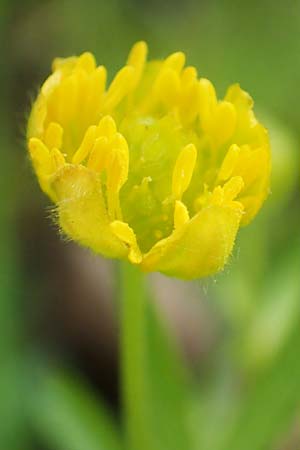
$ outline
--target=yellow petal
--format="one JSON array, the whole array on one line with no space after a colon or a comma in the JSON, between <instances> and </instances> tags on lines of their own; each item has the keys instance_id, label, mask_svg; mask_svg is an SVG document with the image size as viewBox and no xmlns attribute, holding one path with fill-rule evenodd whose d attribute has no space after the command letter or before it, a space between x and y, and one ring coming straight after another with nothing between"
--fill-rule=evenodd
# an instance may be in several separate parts
<instances>
[{"instance_id":1,"label":"yellow petal","mask_svg":"<svg viewBox=\"0 0 300 450\"><path fill-rule=\"evenodd\" d=\"M33 165L38 176L39 183L43 191L50 196L51 199L54 200L53 192L51 190L49 183L50 177L53 173L55 169L53 166L53 160L50 154L49 150L41 140L37 138L31 138L28 143L29 151Z\"/></svg>"},{"instance_id":2,"label":"yellow petal","mask_svg":"<svg viewBox=\"0 0 300 450\"><path fill-rule=\"evenodd\" d=\"M104 66L101 66L97 67L93 75L94 87L94 91L96 94L96 98L100 98L99 97L105 90L107 76L107 72L105 67Z\"/></svg>"},{"instance_id":3,"label":"yellow petal","mask_svg":"<svg viewBox=\"0 0 300 450\"><path fill-rule=\"evenodd\" d=\"M127 60L127 64L130 65L137 67L143 66L145 62L147 54L147 50L148 51L146 42L142 41L138 41L140 42L135 43L132 48L130 52Z\"/></svg>"},{"instance_id":4,"label":"yellow petal","mask_svg":"<svg viewBox=\"0 0 300 450\"><path fill-rule=\"evenodd\" d=\"M193 279L210 275L222 270L231 253L240 222L242 211L225 206L212 205L203 209L182 227L175 231L167 238L158 242L144 257L141 266L145 271L159 271L168 275L188 279Z\"/></svg>"},{"instance_id":5,"label":"yellow petal","mask_svg":"<svg viewBox=\"0 0 300 450\"><path fill-rule=\"evenodd\" d=\"M154 89L155 94L167 107L171 107L175 105L179 99L180 89L180 79L176 71L170 68L166 68L161 71L158 77L155 84Z\"/></svg>"},{"instance_id":6,"label":"yellow petal","mask_svg":"<svg viewBox=\"0 0 300 450\"><path fill-rule=\"evenodd\" d=\"M181 71L184 66L185 62L185 54L182 52L175 52L167 57L164 62L163 64L164 68L172 69L173 70L178 73Z\"/></svg>"},{"instance_id":7,"label":"yellow petal","mask_svg":"<svg viewBox=\"0 0 300 450\"><path fill-rule=\"evenodd\" d=\"M245 185L242 194L239 198L239 201L245 206L245 213L242 221L242 225L245 225L249 223L257 213L269 193L270 176L271 166L270 150L268 146L264 146L252 151L249 147L241 148L232 176L242 176Z\"/></svg>"},{"instance_id":8,"label":"yellow petal","mask_svg":"<svg viewBox=\"0 0 300 450\"><path fill-rule=\"evenodd\" d=\"M78 58L74 56L70 56L72 57L62 58L58 57L53 60L52 66L52 70L53 72L58 71L71 71L75 66Z\"/></svg>"},{"instance_id":9,"label":"yellow petal","mask_svg":"<svg viewBox=\"0 0 300 450\"><path fill-rule=\"evenodd\" d=\"M184 203L178 200L177 199L175 203L174 214L174 228L177 229L181 227L186 223L189 221L189 214L187 208L184 204Z\"/></svg>"},{"instance_id":10,"label":"yellow petal","mask_svg":"<svg viewBox=\"0 0 300 450\"><path fill-rule=\"evenodd\" d=\"M193 83L197 81L197 72L196 68L192 66L187 66L182 72L181 76L181 80L183 87L188 86Z\"/></svg>"},{"instance_id":11,"label":"yellow petal","mask_svg":"<svg viewBox=\"0 0 300 450\"><path fill-rule=\"evenodd\" d=\"M242 90L238 84L234 84L228 89L224 100L233 104L237 113L237 120L236 129L233 138L238 145L246 143L252 146L269 145L269 141L267 132L263 126L257 121L253 111L253 101L250 95L246 91Z\"/></svg>"},{"instance_id":12,"label":"yellow petal","mask_svg":"<svg viewBox=\"0 0 300 450\"><path fill-rule=\"evenodd\" d=\"M108 156L108 160L106 168L107 174L107 188L108 208L109 214L112 219L116 217L121 218L121 210L119 202L119 191L126 181L128 177L129 159L129 153L127 143L124 137L120 133L116 133L116 136L112 144L112 147Z\"/></svg>"},{"instance_id":13,"label":"yellow petal","mask_svg":"<svg viewBox=\"0 0 300 450\"><path fill-rule=\"evenodd\" d=\"M241 108L249 109L253 107L253 101L250 95L245 91L241 89L240 85L238 83L231 85L228 89L225 97L225 101L229 101L235 105L240 109Z\"/></svg>"},{"instance_id":14,"label":"yellow petal","mask_svg":"<svg viewBox=\"0 0 300 450\"><path fill-rule=\"evenodd\" d=\"M52 122L48 125L46 132L45 138L45 142L46 146L50 149L55 148L53 147L60 149L62 144L63 129L62 128L58 123Z\"/></svg>"},{"instance_id":15,"label":"yellow petal","mask_svg":"<svg viewBox=\"0 0 300 450\"><path fill-rule=\"evenodd\" d=\"M109 148L108 143L108 139L104 136L100 136L102 137L97 138L92 149L87 163L87 167L97 172L101 171L105 168L107 164L108 148Z\"/></svg>"},{"instance_id":16,"label":"yellow petal","mask_svg":"<svg viewBox=\"0 0 300 450\"><path fill-rule=\"evenodd\" d=\"M63 126L68 126L70 122L73 118L78 108L78 85L77 78L72 75L63 80L60 87L59 94L60 92L60 98L56 101L60 102L56 105L59 112L58 114L54 115L54 119L59 120ZM79 106L82 107L82 105Z\"/></svg>"},{"instance_id":17,"label":"yellow petal","mask_svg":"<svg viewBox=\"0 0 300 450\"><path fill-rule=\"evenodd\" d=\"M79 164L86 158L93 147L96 138L97 128L95 125L91 125L87 130L80 146L73 156L72 161L73 164Z\"/></svg>"},{"instance_id":18,"label":"yellow petal","mask_svg":"<svg viewBox=\"0 0 300 450\"><path fill-rule=\"evenodd\" d=\"M109 111L116 107L127 94L131 91L133 84L135 76L135 68L131 66L125 66L119 71L113 80L108 90L106 99L103 107L105 111Z\"/></svg>"},{"instance_id":19,"label":"yellow petal","mask_svg":"<svg viewBox=\"0 0 300 450\"><path fill-rule=\"evenodd\" d=\"M235 130L236 124L236 112L234 106L229 102L224 101L220 101L217 105L215 110L212 127L211 131L215 146L220 146L222 145L231 138Z\"/></svg>"},{"instance_id":20,"label":"yellow petal","mask_svg":"<svg viewBox=\"0 0 300 450\"><path fill-rule=\"evenodd\" d=\"M187 189L190 183L193 173L196 162L197 156L197 150L194 144L187 144L181 151L178 156L173 170L172 187L172 193L176 199L180 200L183 194Z\"/></svg>"},{"instance_id":21,"label":"yellow petal","mask_svg":"<svg viewBox=\"0 0 300 450\"><path fill-rule=\"evenodd\" d=\"M210 128L213 114L217 105L217 99L215 89L212 83L207 79L201 78L198 83L199 87L199 106L200 122L202 127L205 132Z\"/></svg>"},{"instance_id":22,"label":"yellow petal","mask_svg":"<svg viewBox=\"0 0 300 450\"><path fill-rule=\"evenodd\" d=\"M97 136L102 136L106 137L110 142L116 134L117 130L117 128L115 122L111 116L107 115L100 120L100 121L97 128Z\"/></svg>"},{"instance_id":23,"label":"yellow petal","mask_svg":"<svg viewBox=\"0 0 300 450\"><path fill-rule=\"evenodd\" d=\"M28 123L27 136L29 140L32 137L37 137L41 138L44 133L44 124L47 114L47 106L44 98L41 94L33 105L32 110L30 114Z\"/></svg>"},{"instance_id":24,"label":"yellow petal","mask_svg":"<svg viewBox=\"0 0 300 450\"><path fill-rule=\"evenodd\" d=\"M237 163L238 157L240 152L240 148L235 144L232 144L226 154L219 171L218 176L219 180L227 180L232 174L234 170Z\"/></svg>"},{"instance_id":25,"label":"yellow petal","mask_svg":"<svg viewBox=\"0 0 300 450\"><path fill-rule=\"evenodd\" d=\"M240 193L242 190L244 186L244 182L242 177L240 176L235 176L230 179L223 187L224 195L224 200L227 201L231 201L235 199Z\"/></svg>"},{"instance_id":26,"label":"yellow petal","mask_svg":"<svg viewBox=\"0 0 300 450\"><path fill-rule=\"evenodd\" d=\"M65 159L61 152L56 148L53 148L50 153L51 161L52 159L53 172L55 172L60 169L65 165Z\"/></svg>"},{"instance_id":27,"label":"yellow petal","mask_svg":"<svg viewBox=\"0 0 300 450\"><path fill-rule=\"evenodd\" d=\"M147 49L147 45L144 41L140 41L135 44L132 48L128 57L127 63L129 66L133 66L135 69L135 76L133 82L132 87L135 87L138 83L142 75L143 70L146 62L148 47Z\"/></svg>"},{"instance_id":28,"label":"yellow petal","mask_svg":"<svg viewBox=\"0 0 300 450\"><path fill-rule=\"evenodd\" d=\"M110 226L113 232L119 239L129 246L129 251L128 258L131 263L135 264L139 264L142 260L142 255L137 243L135 234L131 227L128 224L121 221L115 221L110 224Z\"/></svg>"},{"instance_id":29,"label":"yellow petal","mask_svg":"<svg viewBox=\"0 0 300 450\"><path fill-rule=\"evenodd\" d=\"M122 258L126 258L128 251L127 247L111 230L110 225L102 192L100 181L96 174L79 165L66 165L56 174L51 186L56 195L57 201L57 221L63 233L75 241L107 257Z\"/></svg>"},{"instance_id":30,"label":"yellow petal","mask_svg":"<svg viewBox=\"0 0 300 450\"><path fill-rule=\"evenodd\" d=\"M78 57L77 63L77 67L80 68L84 69L86 72L91 73L96 68L96 64L95 59L92 53L88 52L86 52L84 53Z\"/></svg>"},{"instance_id":31,"label":"yellow petal","mask_svg":"<svg viewBox=\"0 0 300 450\"><path fill-rule=\"evenodd\" d=\"M199 88L199 84L195 81L194 83L191 83L183 88L181 93L180 114L181 119L184 125L192 122L196 117L199 112L200 92Z\"/></svg>"},{"instance_id":32,"label":"yellow petal","mask_svg":"<svg viewBox=\"0 0 300 450\"><path fill-rule=\"evenodd\" d=\"M50 171L49 159L50 153L48 148L47 147L40 139L34 137L30 139L28 144L30 155L34 164L46 172Z\"/></svg>"}]
</instances>

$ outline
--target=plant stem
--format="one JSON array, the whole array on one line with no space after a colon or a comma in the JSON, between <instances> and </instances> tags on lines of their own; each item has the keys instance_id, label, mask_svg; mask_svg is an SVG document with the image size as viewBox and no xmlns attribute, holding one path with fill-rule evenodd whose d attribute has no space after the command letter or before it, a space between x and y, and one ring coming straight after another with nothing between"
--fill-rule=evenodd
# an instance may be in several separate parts
<instances>
[{"instance_id":1,"label":"plant stem","mask_svg":"<svg viewBox=\"0 0 300 450\"><path fill-rule=\"evenodd\" d=\"M120 336L121 370L121 384L123 399L123 412L128 444L131 450L146 450L149 445L148 432L144 427L148 404L147 399L147 394L146 381L144 376L145 372L146 356L145 352L146 340L146 317L145 310L147 303L147 294L145 284L145 278L138 268L123 261L120 267L121 295L121 331Z\"/></svg>"}]
</instances>

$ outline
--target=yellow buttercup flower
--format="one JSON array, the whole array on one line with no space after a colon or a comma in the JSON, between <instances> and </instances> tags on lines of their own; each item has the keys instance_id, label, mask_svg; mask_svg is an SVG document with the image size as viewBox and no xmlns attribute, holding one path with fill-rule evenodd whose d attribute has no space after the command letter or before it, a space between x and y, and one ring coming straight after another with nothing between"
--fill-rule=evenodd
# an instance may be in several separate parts
<instances>
[{"instance_id":1,"label":"yellow buttercup flower","mask_svg":"<svg viewBox=\"0 0 300 450\"><path fill-rule=\"evenodd\" d=\"M210 275L222 269L230 256L239 227L250 222L259 210L269 191L270 163L270 149L267 131L254 117L252 98L236 84L229 88L223 100L218 100L213 84L205 78L198 78L196 68L189 66L185 67L185 55L180 52L172 54L164 60L146 61L147 47L143 41L133 45L126 64L107 87L105 66L96 66L93 54L85 53L80 56L54 60L52 73L44 83L33 106L28 125L28 145L31 159L41 187L56 205L57 219L62 232L74 240L107 257L125 259L147 271L159 271L172 276L190 279Z\"/></svg>"}]
</instances>

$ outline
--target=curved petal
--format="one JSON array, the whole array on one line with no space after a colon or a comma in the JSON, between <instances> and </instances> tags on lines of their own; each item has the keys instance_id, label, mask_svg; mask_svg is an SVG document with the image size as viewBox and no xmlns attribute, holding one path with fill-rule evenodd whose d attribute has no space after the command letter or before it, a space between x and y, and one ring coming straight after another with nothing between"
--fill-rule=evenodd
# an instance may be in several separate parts
<instances>
[{"instance_id":1,"label":"curved petal","mask_svg":"<svg viewBox=\"0 0 300 450\"><path fill-rule=\"evenodd\" d=\"M168 275L188 279L194 279L210 275L219 271L223 268L231 253L242 214L242 208L236 207L214 205L210 205L202 210L183 226L172 233L169 237L158 242L145 256L141 265L142 269L146 271L159 271Z\"/></svg>"},{"instance_id":2,"label":"curved petal","mask_svg":"<svg viewBox=\"0 0 300 450\"><path fill-rule=\"evenodd\" d=\"M127 246L119 239L115 235L111 229L102 192L100 179L95 173L80 165L74 165L68 164L56 173L51 184L51 187L56 196L57 208L56 206L58 224L63 232L72 239L82 245L90 248L97 253L100 253L106 257L121 258L126 258L129 250Z\"/></svg>"},{"instance_id":3,"label":"curved petal","mask_svg":"<svg viewBox=\"0 0 300 450\"><path fill-rule=\"evenodd\" d=\"M255 217L269 193L270 189L271 161L270 147L265 145L256 149L242 149L238 157L236 165L231 176L240 176L244 179L245 186L238 199L244 206L244 213L241 223L243 226L248 224Z\"/></svg>"},{"instance_id":4,"label":"curved petal","mask_svg":"<svg viewBox=\"0 0 300 450\"><path fill-rule=\"evenodd\" d=\"M231 103L235 108L237 115L237 122L235 132L232 138L233 142L239 145L246 143L256 148L262 145L269 145L269 140L267 130L259 123L255 116L253 109L253 100L250 95L239 86L239 84L232 84L227 91L224 100Z\"/></svg>"}]
</instances>

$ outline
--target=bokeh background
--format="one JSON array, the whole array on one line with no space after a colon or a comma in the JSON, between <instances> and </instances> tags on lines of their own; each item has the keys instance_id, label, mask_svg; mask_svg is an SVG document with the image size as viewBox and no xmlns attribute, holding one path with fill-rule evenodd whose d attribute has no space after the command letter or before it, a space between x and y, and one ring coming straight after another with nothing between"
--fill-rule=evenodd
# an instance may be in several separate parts
<instances>
[{"instance_id":1,"label":"bokeh background","mask_svg":"<svg viewBox=\"0 0 300 450\"><path fill-rule=\"evenodd\" d=\"M99 64L105 64L111 74L121 67L132 44L139 39L147 40L150 48L150 57L157 58L177 50L186 51L188 63L197 66L200 75L213 81L221 97L229 84L238 81L255 99L256 113L270 130L273 155L272 193L253 224L241 231L230 263L222 274L204 281L186 283L156 275L150 277L152 292L165 325L182 354L185 365L198 385L202 401L195 399L193 418L196 427L204 415L200 405L207 404L205 433L199 437L199 449L218 449L218 432L235 410L239 396L266 374L276 372L277 378L267 398L263 395L270 387L267 380L258 397L262 401L258 408L266 419L276 402L286 385L290 386L289 397L299 397L300 377L299 339L300 309L300 90L300 0L254 0L250 2L178 0L96 0L0 0L0 45L2 49L0 67L0 196L0 450L89 450L89 446L80 434L80 420L73 416L75 408L69 405L68 396L75 398L67 381L58 383L42 394L38 384L45 373L60 370L72 380L81 380L93 401L90 408L78 400L80 415L92 416L93 407L109 408L116 421L120 421L120 405L118 347L117 268L115 263L95 256L73 244L61 240L51 219L49 200L40 192L27 156L25 141L26 121L32 100L49 71L52 59L57 56L67 56L88 50L94 53ZM300 449L299 416L283 401L276 440L263 449ZM77 440L72 445L66 436L69 431ZM249 450L252 437L248 431Z\"/></svg>"}]
</instances>

